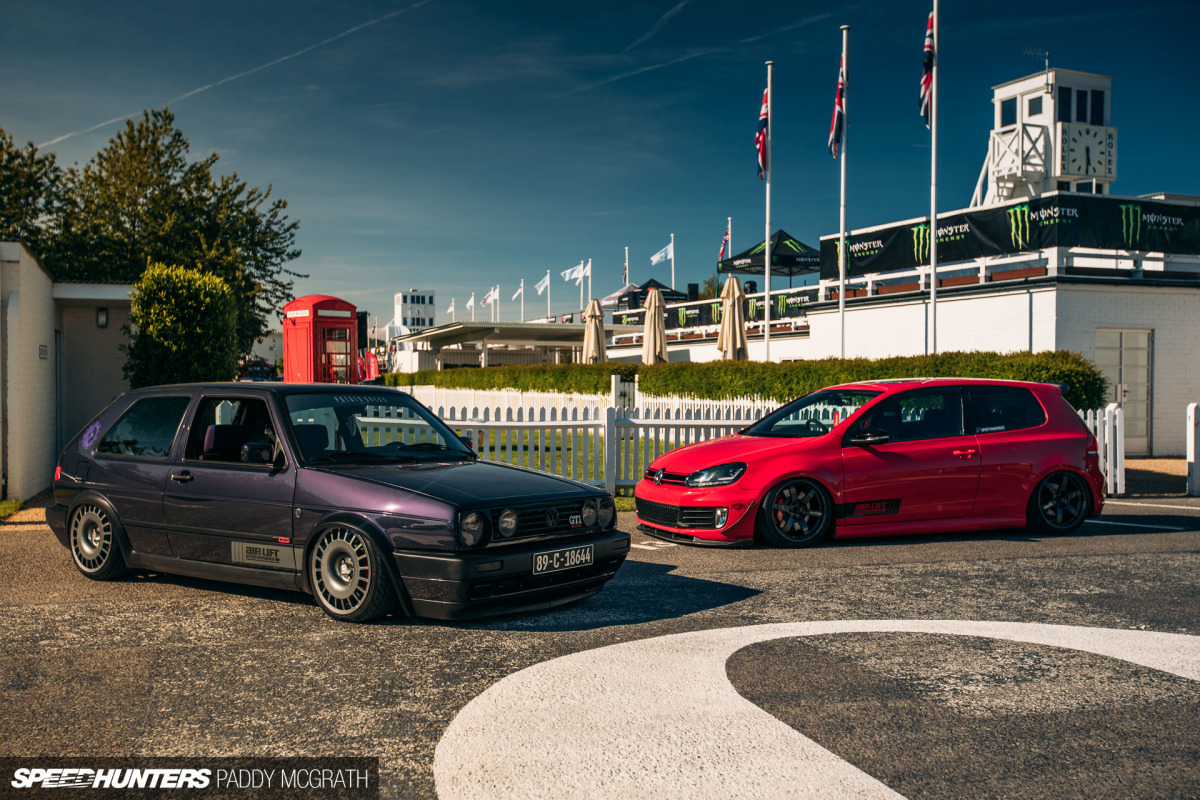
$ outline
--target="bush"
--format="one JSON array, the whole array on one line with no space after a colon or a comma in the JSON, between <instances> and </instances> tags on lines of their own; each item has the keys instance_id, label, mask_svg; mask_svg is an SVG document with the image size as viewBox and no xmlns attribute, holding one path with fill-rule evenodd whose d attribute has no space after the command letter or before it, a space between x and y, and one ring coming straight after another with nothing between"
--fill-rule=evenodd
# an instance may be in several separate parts
<instances>
[{"instance_id":1,"label":"bush","mask_svg":"<svg viewBox=\"0 0 1200 800\"><path fill-rule=\"evenodd\" d=\"M1076 352L1047 351L1038 353L951 352L931 355L877 359L828 359L780 363L718 361L697 363L680 362L648 366L624 363L608 363L593 365L540 365L491 367L484 369L386 374L387 385L434 385L446 388L500 389L506 388L530 391L601 393L609 390L611 374L619 374L627 380L638 374L640 392L652 396L684 396L709 399L761 397L781 403L825 386L858 381L920 376L996 378L1068 384L1066 399L1077 408L1099 408L1104 402L1106 383L1098 369Z\"/></svg>"},{"instance_id":2,"label":"bush","mask_svg":"<svg viewBox=\"0 0 1200 800\"><path fill-rule=\"evenodd\" d=\"M237 367L237 307L228 284L220 277L184 267L151 264L137 283L131 295L131 320L134 327L130 332L130 344L123 347L127 355L124 373L132 388L177 383L233 380Z\"/></svg>"}]
</instances>

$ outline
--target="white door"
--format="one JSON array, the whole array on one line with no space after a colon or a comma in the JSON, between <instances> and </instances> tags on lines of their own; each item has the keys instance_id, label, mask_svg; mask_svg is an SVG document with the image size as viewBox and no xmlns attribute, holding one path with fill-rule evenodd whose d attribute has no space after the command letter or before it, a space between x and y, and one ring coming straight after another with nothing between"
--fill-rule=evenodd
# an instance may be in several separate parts
<instances>
[{"instance_id":1,"label":"white door","mask_svg":"<svg viewBox=\"0 0 1200 800\"><path fill-rule=\"evenodd\" d=\"M1125 450L1127 455L1147 455L1151 453L1152 432L1150 415L1152 396L1152 355L1153 331L1133 329L1097 329L1095 337L1095 363L1104 375L1109 385L1107 402L1118 402L1124 411L1125 427Z\"/></svg>"}]
</instances>

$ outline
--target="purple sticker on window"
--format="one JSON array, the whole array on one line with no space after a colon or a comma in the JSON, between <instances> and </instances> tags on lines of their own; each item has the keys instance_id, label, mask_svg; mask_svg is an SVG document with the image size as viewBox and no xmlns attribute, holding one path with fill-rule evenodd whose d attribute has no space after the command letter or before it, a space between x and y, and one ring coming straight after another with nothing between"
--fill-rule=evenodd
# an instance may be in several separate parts
<instances>
[{"instance_id":1,"label":"purple sticker on window","mask_svg":"<svg viewBox=\"0 0 1200 800\"><path fill-rule=\"evenodd\" d=\"M99 432L100 426L100 422L95 422L86 429L82 437L81 444L83 448L90 449L95 442Z\"/></svg>"}]
</instances>

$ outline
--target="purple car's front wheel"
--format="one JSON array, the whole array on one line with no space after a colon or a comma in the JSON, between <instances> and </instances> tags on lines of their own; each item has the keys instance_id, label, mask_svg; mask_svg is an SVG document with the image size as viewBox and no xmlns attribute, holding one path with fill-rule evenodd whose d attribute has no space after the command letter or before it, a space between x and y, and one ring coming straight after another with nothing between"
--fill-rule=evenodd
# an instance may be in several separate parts
<instances>
[{"instance_id":1,"label":"purple car's front wheel","mask_svg":"<svg viewBox=\"0 0 1200 800\"><path fill-rule=\"evenodd\" d=\"M386 615L394 607L395 596L380 555L368 536L355 528L344 526L334 526L320 533L309 558L309 576L314 595L322 609L330 616L338 620L354 622L368 621Z\"/></svg>"}]
</instances>

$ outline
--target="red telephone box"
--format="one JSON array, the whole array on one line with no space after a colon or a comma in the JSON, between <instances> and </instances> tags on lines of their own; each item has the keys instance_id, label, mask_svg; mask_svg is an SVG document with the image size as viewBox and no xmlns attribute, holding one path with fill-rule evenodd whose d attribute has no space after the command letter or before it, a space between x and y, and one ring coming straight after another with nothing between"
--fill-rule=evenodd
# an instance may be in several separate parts
<instances>
[{"instance_id":1,"label":"red telephone box","mask_svg":"<svg viewBox=\"0 0 1200 800\"><path fill-rule=\"evenodd\" d=\"M359 383L357 365L357 323L355 306L339 298L323 295L309 295L289 302L283 308L284 381L291 383L332 383L355 384Z\"/></svg>"}]
</instances>

